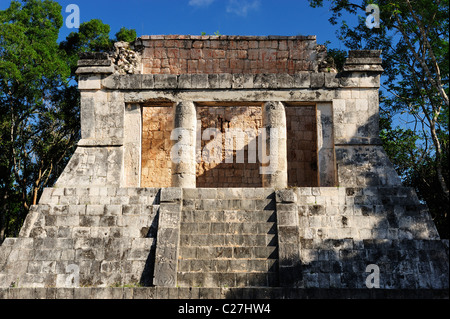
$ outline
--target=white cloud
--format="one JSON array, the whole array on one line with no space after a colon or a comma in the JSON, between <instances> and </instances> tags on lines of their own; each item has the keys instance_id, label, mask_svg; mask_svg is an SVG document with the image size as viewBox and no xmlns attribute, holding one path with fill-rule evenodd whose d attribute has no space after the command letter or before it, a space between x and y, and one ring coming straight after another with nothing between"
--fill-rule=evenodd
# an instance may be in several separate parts
<instances>
[{"instance_id":1,"label":"white cloud","mask_svg":"<svg viewBox=\"0 0 450 319\"><path fill-rule=\"evenodd\" d=\"M260 1L258 0L249 1L245 0L229 0L228 3L226 10L228 13L232 13L245 17L249 11L258 9L260 5Z\"/></svg>"},{"instance_id":2,"label":"white cloud","mask_svg":"<svg viewBox=\"0 0 450 319\"><path fill-rule=\"evenodd\" d=\"M208 6L213 2L216 0L190 0L188 4L192 6Z\"/></svg>"}]
</instances>

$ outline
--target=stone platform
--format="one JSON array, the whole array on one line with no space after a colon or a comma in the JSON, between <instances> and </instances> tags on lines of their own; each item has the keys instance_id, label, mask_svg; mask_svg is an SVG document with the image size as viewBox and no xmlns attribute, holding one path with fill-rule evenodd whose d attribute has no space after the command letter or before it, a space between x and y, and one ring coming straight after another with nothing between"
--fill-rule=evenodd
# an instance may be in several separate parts
<instances>
[{"instance_id":1,"label":"stone platform","mask_svg":"<svg viewBox=\"0 0 450 319\"><path fill-rule=\"evenodd\" d=\"M46 189L40 203L32 208L18 238L7 238L0 248L0 295L4 298L30 298L34 295L49 298L135 298L143 296L150 298L196 298L200 293L211 298L236 298L248 294L263 298L374 298L383 297L445 297L448 289L448 241L440 240L426 208L409 188L374 187L360 188L318 187L275 190L266 188L215 189L149 188L58 188ZM376 265L379 269L379 288L367 289L368 265Z\"/></svg>"},{"instance_id":2,"label":"stone platform","mask_svg":"<svg viewBox=\"0 0 450 319\"><path fill-rule=\"evenodd\" d=\"M172 300L178 299L187 300L224 300L228 299L251 300L309 299L422 299L449 299L449 289L344 289L296 288L201 288L196 287L186 288L148 287L146 288L0 288L0 299L22 299L30 300L34 299L63 300L111 299L116 300L135 300L139 299Z\"/></svg>"}]
</instances>

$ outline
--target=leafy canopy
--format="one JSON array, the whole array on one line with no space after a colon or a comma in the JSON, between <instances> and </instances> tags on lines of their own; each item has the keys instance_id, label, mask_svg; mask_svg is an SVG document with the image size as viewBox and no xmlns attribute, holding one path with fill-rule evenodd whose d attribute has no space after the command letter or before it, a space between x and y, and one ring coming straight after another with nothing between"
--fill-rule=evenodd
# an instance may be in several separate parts
<instances>
[{"instance_id":1,"label":"leafy canopy","mask_svg":"<svg viewBox=\"0 0 450 319\"><path fill-rule=\"evenodd\" d=\"M75 149L80 135L80 99L76 83L77 78L75 74L79 53L89 51L109 51L113 46L114 40L109 38L110 26L97 19L82 23L77 33L73 32L61 43L57 42L60 29L63 25L62 8L55 0L24 0L21 2L13 0L8 8L0 12L0 243L5 236L17 235L30 206L35 204L44 187L51 187L67 163ZM116 40L135 40L136 31L123 28L116 35Z\"/></svg>"}]
</instances>

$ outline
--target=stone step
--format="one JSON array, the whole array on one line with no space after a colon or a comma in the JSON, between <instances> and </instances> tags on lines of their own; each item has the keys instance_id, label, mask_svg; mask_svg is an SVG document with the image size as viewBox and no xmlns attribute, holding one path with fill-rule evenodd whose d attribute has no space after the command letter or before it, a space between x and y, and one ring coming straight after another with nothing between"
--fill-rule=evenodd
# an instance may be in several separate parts
<instances>
[{"instance_id":1,"label":"stone step","mask_svg":"<svg viewBox=\"0 0 450 319\"><path fill-rule=\"evenodd\" d=\"M4 267L13 248L20 239L18 238L6 238L0 247L0 274L2 271L3 267Z\"/></svg>"},{"instance_id":2,"label":"stone step","mask_svg":"<svg viewBox=\"0 0 450 319\"><path fill-rule=\"evenodd\" d=\"M246 287L257 286L262 287L279 285L276 217L274 196L268 196L265 191L254 189L229 190L209 189L198 189L196 190L184 190L184 195L180 226L180 243L177 276L177 285L181 287Z\"/></svg>"},{"instance_id":3,"label":"stone step","mask_svg":"<svg viewBox=\"0 0 450 319\"><path fill-rule=\"evenodd\" d=\"M180 234L180 246L203 247L201 246L210 247L218 246L221 247L244 247L259 246L263 247L268 246L272 246L276 245L276 235L274 234L269 235L263 234Z\"/></svg>"},{"instance_id":4,"label":"stone step","mask_svg":"<svg viewBox=\"0 0 450 319\"><path fill-rule=\"evenodd\" d=\"M180 225L180 230L182 234L225 234L223 235L232 234L253 234L257 235L262 234L276 234L276 223L272 222L239 223L233 222L228 223L226 222L182 222Z\"/></svg>"},{"instance_id":5,"label":"stone step","mask_svg":"<svg viewBox=\"0 0 450 319\"><path fill-rule=\"evenodd\" d=\"M183 199L244 199L274 199L274 189L266 188L201 188L189 189L185 188L187 189L183 189Z\"/></svg>"},{"instance_id":6,"label":"stone step","mask_svg":"<svg viewBox=\"0 0 450 319\"><path fill-rule=\"evenodd\" d=\"M154 244L154 238L137 238L133 239L125 238L50 238L17 238L14 242L14 248L9 254L4 256L10 261L24 261L24 265L28 261L54 261L101 260L111 261L114 260L145 260ZM2 246L2 250L8 248Z\"/></svg>"},{"instance_id":7,"label":"stone step","mask_svg":"<svg viewBox=\"0 0 450 319\"><path fill-rule=\"evenodd\" d=\"M207 211L230 210L271 210L275 209L276 202L272 199L245 199L183 199L183 207L187 209L191 209Z\"/></svg>"},{"instance_id":8,"label":"stone step","mask_svg":"<svg viewBox=\"0 0 450 319\"><path fill-rule=\"evenodd\" d=\"M154 253L154 238L77 238L50 238L21 238L7 239L0 249L2 258L5 262L0 268L0 286L31 287L39 287L64 286L66 278L71 274L72 269L76 269L80 276L80 285L110 286L116 283L122 283L139 282L145 273L145 282L151 282L151 277L145 272L148 267L147 262ZM136 274L141 274L138 279ZM7 248L15 248L8 251Z\"/></svg>"},{"instance_id":9,"label":"stone step","mask_svg":"<svg viewBox=\"0 0 450 319\"><path fill-rule=\"evenodd\" d=\"M178 272L220 272L224 273L229 272L251 272L249 273L258 272L277 272L278 262L274 259L223 259L219 260L203 259L186 259L178 261Z\"/></svg>"},{"instance_id":10,"label":"stone step","mask_svg":"<svg viewBox=\"0 0 450 319\"><path fill-rule=\"evenodd\" d=\"M181 246L179 254L180 259L198 259L202 260L207 259L211 260L212 259L278 259L278 251L276 246L269 246L235 247L211 246L198 247L192 246Z\"/></svg>"},{"instance_id":11,"label":"stone step","mask_svg":"<svg viewBox=\"0 0 450 319\"><path fill-rule=\"evenodd\" d=\"M121 204L123 205L146 204L150 205L159 203L160 188L128 188L106 187L87 187L82 188L46 188L43 193L38 204L64 205L84 205L88 204L99 205L116 205Z\"/></svg>"},{"instance_id":12,"label":"stone step","mask_svg":"<svg viewBox=\"0 0 450 319\"><path fill-rule=\"evenodd\" d=\"M152 234L151 226L141 224L139 228L129 228L126 226L109 227L81 226L53 226L37 227L31 232L30 237L35 238L107 238L141 238L152 237L151 232Z\"/></svg>"},{"instance_id":13,"label":"stone step","mask_svg":"<svg viewBox=\"0 0 450 319\"><path fill-rule=\"evenodd\" d=\"M42 272L37 274L31 273L24 273L19 277L13 275L0 273L0 285L3 287L17 287L17 289L26 288L50 288L57 290L70 287L70 283L73 279L73 273L69 272L57 273L46 273ZM140 276L133 272L138 271L142 272L143 267L134 267L133 265L132 272L127 273L122 271L114 272L102 272L95 268L92 269L92 273L80 273L78 277L80 287L95 287L100 288L119 287L125 285L138 286L140 282Z\"/></svg>"},{"instance_id":14,"label":"stone step","mask_svg":"<svg viewBox=\"0 0 450 319\"><path fill-rule=\"evenodd\" d=\"M160 205L134 204L91 204L69 205L47 204L41 204L37 206L32 206L32 210L47 216L62 216L60 217L68 216L72 217L79 216L114 216L143 215L151 215L155 214Z\"/></svg>"},{"instance_id":15,"label":"stone step","mask_svg":"<svg viewBox=\"0 0 450 319\"><path fill-rule=\"evenodd\" d=\"M223 272L206 272L202 273L184 272L179 272L177 278L177 286L180 287L274 287L278 286L278 275L275 273L256 273L238 272L234 273L230 272L225 273Z\"/></svg>"},{"instance_id":16,"label":"stone step","mask_svg":"<svg viewBox=\"0 0 450 319\"><path fill-rule=\"evenodd\" d=\"M113 205L109 204L101 205L44 205L33 206L26 220L24 229L20 236L36 238L44 237L61 238L84 238L91 237L95 238L112 237L116 238L121 237L141 238L144 237L155 237L157 226L157 212L160 205Z\"/></svg>"},{"instance_id":17,"label":"stone step","mask_svg":"<svg viewBox=\"0 0 450 319\"><path fill-rule=\"evenodd\" d=\"M237 210L210 210L208 211L183 208L181 215L181 222L191 222L195 223L208 222L215 222L238 223L256 223L267 222L271 223L276 222L276 217L275 210L265 210L259 211L251 210L247 211Z\"/></svg>"}]
</instances>

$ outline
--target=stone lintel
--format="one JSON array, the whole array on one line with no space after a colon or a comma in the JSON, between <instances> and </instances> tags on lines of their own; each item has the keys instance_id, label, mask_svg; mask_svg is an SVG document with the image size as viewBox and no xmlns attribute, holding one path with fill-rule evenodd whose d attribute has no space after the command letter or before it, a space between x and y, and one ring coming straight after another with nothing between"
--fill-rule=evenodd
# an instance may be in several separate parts
<instances>
[{"instance_id":1,"label":"stone lintel","mask_svg":"<svg viewBox=\"0 0 450 319\"><path fill-rule=\"evenodd\" d=\"M189 90L193 89L210 90L226 89L241 90L247 90L251 89L260 90L275 89L279 90L296 89L327 89L372 87L379 88L379 75L375 72L382 72L381 66L370 66L366 68L366 65L348 65L345 73L309 72L301 72L292 75L288 74L182 74L178 75L170 74L134 74L120 75L116 74L108 76L102 79L102 87L106 89L117 90ZM348 78L356 78L349 82ZM362 82L360 78L367 78ZM354 70L355 74L350 73Z\"/></svg>"},{"instance_id":2,"label":"stone lintel","mask_svg":"<svg viewBox=\"0 0 450 319\"><path fill-rule=\"evenodd\" d=\"M94 66L110 66L112 65L112 61L108 59L103 60L89 59L81 59L77 61L77 66L81 67Z\"/></svg>"},{"instance_id":3,"label":"stone lintel","mask_svg":"<svg viewBox=\"0 0 450 319\"><path fill-rule=\"evenodd\" d=\"M78 67L78 68L75 73L78 74L110 74L114 72L114 66L110 65L112 66L86 66Z\"/></svg>"}]
</instances>

